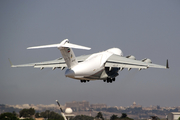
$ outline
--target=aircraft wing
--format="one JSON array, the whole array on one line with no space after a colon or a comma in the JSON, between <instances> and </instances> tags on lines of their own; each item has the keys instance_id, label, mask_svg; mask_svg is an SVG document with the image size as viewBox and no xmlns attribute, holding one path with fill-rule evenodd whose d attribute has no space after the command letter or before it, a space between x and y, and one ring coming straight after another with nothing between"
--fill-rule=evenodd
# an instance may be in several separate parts
<instances>
[{"instance_id":1,"label":"aircraft wing","mask_svg":"<svg viewBox=\"0 0 180 120\"><path fill-rule=\"evenodd\" d=\"M138 68L139 70L144 69L146 69L150 67L155 68L169 68L168 61L168 59L166 65L167 66L164 66L156 64L151 63L151 61L148 61L151 59L147 59L141 60L143 61L128 58L119 56L114 54L113 55L109 57L105 64L105 67L119 67L120 69L127 68L130 70L132 68Z\"/></svg>"},{"instance_id":2,"label":"aircraft wing","mask_svg":"<svg viewBox=\"0 0 180 120\"><path fill-rule=\"evenodd\" d=\"M42 68L40 69L47 68L59 68L64 69L66 66L67 68L67 66L63 58L57 58L59 59L48 61L42 62L32 63L17 65L13 65L9 59L11 66L12 67L31 67L31 66L35 68ZM90 56L91 55L85 55L77 57L77 61L79 62L82 62Z\"/></svg>"},{"instance_id":3,"label":"aircraft wing","mask_svg":"<svg viewBox=\"0 0 180 120\"><path fill-rule=\"evenodd\" d=\"M66 64L63 58L57 58L59 59L49 61L41 62L33 63L18 65L12 65L11 61L10 64L11 62L11 67L28 67L33 66L35 68L42 68L40 69L45 68L62 68L66 67Z\"/></svg>"}]
</instances>

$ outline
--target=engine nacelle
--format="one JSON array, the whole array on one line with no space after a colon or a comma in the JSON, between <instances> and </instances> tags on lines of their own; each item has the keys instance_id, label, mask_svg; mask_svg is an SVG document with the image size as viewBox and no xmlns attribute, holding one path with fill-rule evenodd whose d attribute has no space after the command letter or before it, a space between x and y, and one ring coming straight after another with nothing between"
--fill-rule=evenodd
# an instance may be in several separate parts
<instances>
[{"instance_id":1,"label":"engine nacelle","mask_svg":"<svg viewBox=\"0 0 180 120\"><path fill-rule=\"evenodd\" d=\"M153 62L149 59L147 58L146 58L142 60L142 62L151 63Z\"/></svg>"},{"instance_id":2,"label":"engine nacelle","mask_svg":"<svg viewBox=\"0 0 180 120\"><path fill-rule=\"evenodd\" d=\"M113 48L106 50L107 51L114 54L121 56L123 56L123 52L118 48Z\"/></svg>"},{"instance_id":3,"label":"engine nacelle","mask_svg":"<svg viewBox=\"0 0 180 120\"><path fill-rule=\"evenodd\" d=\"M131 59L136 60L135 56L131 55L125 57Z\"/></svg>"}]
</instances>

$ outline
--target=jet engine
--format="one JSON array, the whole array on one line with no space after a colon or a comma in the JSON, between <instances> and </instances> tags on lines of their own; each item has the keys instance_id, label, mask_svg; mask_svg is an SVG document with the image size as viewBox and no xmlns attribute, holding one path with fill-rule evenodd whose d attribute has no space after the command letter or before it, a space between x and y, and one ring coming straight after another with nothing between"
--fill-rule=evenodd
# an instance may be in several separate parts
<instances>
[{"instance_id":1,"label":"jet engine","mask_svg":"<svg viewBox=\"0 0 180 120\"><path fill-rule=\"evenodd\" d=\"M149 59L147 58L146 58L142 60L142 62L151 63L153 62Z\"/></svg>"},{"instance_id":2,"label":"jet engine","mask_svg":"<svg viewBox=\"0 0 180 120\"><path fill-rule=\"evenodd\" d=\"M131 55L125 57L131 59L136 60L135 56Z\"/></svg>"}]
</instances>

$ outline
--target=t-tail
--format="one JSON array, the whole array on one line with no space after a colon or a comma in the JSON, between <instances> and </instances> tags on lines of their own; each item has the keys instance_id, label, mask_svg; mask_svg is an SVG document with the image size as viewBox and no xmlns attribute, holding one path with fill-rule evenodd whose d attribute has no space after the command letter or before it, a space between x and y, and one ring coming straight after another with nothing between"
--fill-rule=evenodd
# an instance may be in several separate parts
<instances>
[{"instance_id":1,"label":"t-tail","mask_svg":"<svg viewBox=\"0 0 180 120\"><path fill-rule=\"evenodd\" d=\"M72 49L73 48L80 49L84 49L89 50L92 48L87 47L74 44L68 42L70 41L67 39L63 40L60 44L56 44L46 45L40 46L30 47L26 49L32 49L47 48L56 47L60 50L63 57L66 63L68 68L70 69L79 63L77 62L79 61L77 61L74 53Z\"/></svg>"}]
</instances>

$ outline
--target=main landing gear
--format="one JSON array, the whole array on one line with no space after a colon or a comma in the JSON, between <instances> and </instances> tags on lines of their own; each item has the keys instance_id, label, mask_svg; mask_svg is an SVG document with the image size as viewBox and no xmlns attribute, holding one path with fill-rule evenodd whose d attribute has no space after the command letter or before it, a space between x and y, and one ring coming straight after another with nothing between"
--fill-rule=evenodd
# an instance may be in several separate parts
<instances>
[{"instance_id":1,"label":"main landing gear","mask_svg":"<svg viewBox=\"0 0 180 120\"><path fill-rule=\"evenodd\" d=\"M104 80L104 82L111 83L116 80L115 79L115 78L110 79L112 78L107 78L107 80Z\"/></svg>"},{"instance_id":2,"label":"main landing gear","mask_svg":"<svg viewBox=\"0 0 180 120\"><path fill-rule=\"evenodd\" d=\"M86 83L86 81L89 82L89 80L81 80L80 79L81 83Z\"/></svg>"},{"instance_id":3,"label":"main landing gear","mask_svg":"<svg viewBox=\"0 0 180 120\"><path fill-rule=\"evenodd\" d=\"M111 83L116 80L114 79L116 78L108 78L105 80L103 80L104 82ZM89 80L80 80L81 83L85 83L90 81Z\"/></svg>"}]
</instances>

